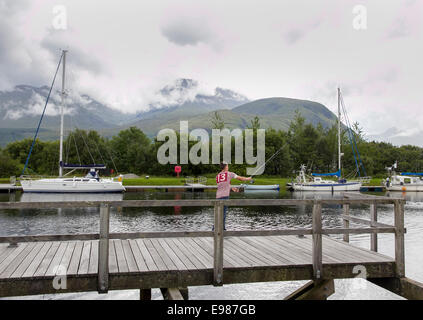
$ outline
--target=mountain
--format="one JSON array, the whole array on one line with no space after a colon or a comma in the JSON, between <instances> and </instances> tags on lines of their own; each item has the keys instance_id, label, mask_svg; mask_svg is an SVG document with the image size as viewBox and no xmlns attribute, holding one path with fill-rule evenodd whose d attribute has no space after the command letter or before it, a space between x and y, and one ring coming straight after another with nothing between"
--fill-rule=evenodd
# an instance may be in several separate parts
<instances>
[{"instance_id":1,"label":"mountain","mask_svg":"<svg viewBox=\"0 0 423 320\"><path fill-rule=\"evenodd\" d=\"M43 110L49 90L47 86L36 87L28 85L18 85L13 90L7 91L0 91L0 145L4 145L11 141L17 140L33 136ZM75 128L101 130L109 128L114 128L127 122L134 117L129 115L108 107L93 99L87 95L80 95L73 92L69 92L66 97L65 128ZM61 99L60 92L56 90L52 92L42 123L40 134L40 138L49 140L53 139L57 139L60 125L60 103Z\"/></svg>"},{"instance_id":2,"label":"mountain","mask_svg":"<svg viewBox=\"0 0 423 320\"><path fill-rule=\"evenodd\" d=\"M297 111L305 118L306 123L310 123L316 126L320 123L324 127L330 127L336 122L337 118L332 112L323 105L319 103L311 101L287 98L277 98L271 98L261 99L246 103L231 109L223 109L200 113L196 114L192 113L178 112L180 107L173 109L159 109L162 114L158 117L149 117L131 124L138 127L151 137L155 136L159 130L164 128L179 129L179 121L184 120L188 120L190 129L199 128L212 129L212 124L211 120L215 111L217 111L225 123L225 126L230 129L239 128L246 128L257 115L260 119L261 128L270 128L287 130Z\"/></svg>"},{"instance_id":3,"label":"mountain","mask_svg":"<svg viewBox=\"0 0 423 320\"><path fill-rule=\"evenodd\" d=\"M147 110L137 114L134 120L134 126L139 121L164 117L169 120L182 117L197 115L220 109L230 109L243 104L249 101L246 97L231 90L217 87L212 93L206 93L204 89L200 87L199 83L195 80L182 78L176 80L174 83L166 86L157 92L155 96L155 101L150 103Z\"/></svg>"},{"instance_id":4,"label":"mountain","mask_svg":"<svg viewBox=\"0 0 423 320\"><path fill-rule=\"evenodd\" d=\"M95 129L105 136L110 137L131 126L138 127L151 137L155 136L160 129L167 128L179 129L179 120L189 120L189 129L200 128L211 129L214 112L219 112L227 128L246 128L257 115L260 119L261 127L287 130L297 111L305 118L306 122L314 125L321 124L325 127L331 126L336 120L336 116L322 104L311 101L277 97L249 101L246 97L231 90L218 87L212 90L204 88L196 81L191 79L178 79L154 93L154 97L144 111L134 114L126 114L103 104L87 95L68 92L66 100L65 123L65 128ZM0 147L10 142L33 136L42 112L49 89L47 86L37 87L26 85L18 85L11 91L0 91ZM48 140L57 139L60 125L60 107L61 99L60 92L53 91L48 104L39 135L39 139Z\"/></svg>"}]
</instances>

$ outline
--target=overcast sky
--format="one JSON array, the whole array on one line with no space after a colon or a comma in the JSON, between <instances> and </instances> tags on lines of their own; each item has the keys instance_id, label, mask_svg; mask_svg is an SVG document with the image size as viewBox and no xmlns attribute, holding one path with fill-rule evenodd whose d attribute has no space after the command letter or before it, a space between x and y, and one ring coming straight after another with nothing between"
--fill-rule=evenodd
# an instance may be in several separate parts
<instances>
[{"instance_id":1,"label":"overcast sky","mask_svg":"<svg viewBox=\"0 0 423 320\"><path fill-rule=\"evenodd\" d=\"M180 1L98 1L0 0L0 90L7 90L18 84L50 85L62 47L69 49L69 87L82 93L86 93L108 105L129 112L145 108L158 88L182 77L198 80L202 85L202 90L208 91L217 86L232 89L252 99L279 96L313 100L324 104L336 113L336 87L340 84L351 121L359 122L369 134L381 132L392 126L412 134L423 130L423 87L421 79L423 72L423 1L416 0L368 1L331 0L317 1L250 1L246 0ZM367 12L367 28L358 30L353 25L354 19L364 11L354 12L356 5L364 5ZM57 28L61 15L66 8L67 25L65 30Z\"/></svg>"}]
</instances>

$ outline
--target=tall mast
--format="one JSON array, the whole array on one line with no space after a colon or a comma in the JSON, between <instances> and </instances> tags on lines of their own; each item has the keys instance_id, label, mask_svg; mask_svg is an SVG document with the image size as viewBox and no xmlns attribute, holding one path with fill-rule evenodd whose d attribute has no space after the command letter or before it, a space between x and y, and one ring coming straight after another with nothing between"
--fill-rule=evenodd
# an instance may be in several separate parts
<instances>
[{"instance_id":1,"label":"tall mast","mask_svg":"<svg viewBox=\"0 0 423 320\"><path fill-rule=\"evenodd\" d=\"M341 119L340 100L340 89L338 86L338 169L340 172L341 168L341 155L342 157L341 150Z\"/></svg>"},{"instance_id":2,"label":"tall mast","mask_svg":"<svg viewBox=\"0 0 423 320\"><path fill-rule=\"evenodd\" d=\"M63 142L64 122L64 116L65 96L65 74L66 56L67 50L63 50L63 54L62 69L63 70L62 77L62 81L61 102L61 114L60 135L60 144L59 165L59 176L62 177L63 173L63 169L62 165L63 159Z\"/></svg>"}]
</instances>

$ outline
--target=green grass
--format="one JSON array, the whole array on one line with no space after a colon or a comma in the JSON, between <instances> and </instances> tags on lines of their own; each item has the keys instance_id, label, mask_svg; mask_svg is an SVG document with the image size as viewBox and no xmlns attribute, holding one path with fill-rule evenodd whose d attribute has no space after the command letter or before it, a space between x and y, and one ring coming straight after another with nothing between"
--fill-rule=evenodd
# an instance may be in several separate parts
<instances>
[{"instance_id":1,"label":"green grass","mask_svg":"<svg viewBox=\"0 0 423 320\"><path fill-rule=\"evenodd\" d=\"M123 184L128 186L135 185L185 185L185 178L169 177L154 176L150 176L149 179L144 178L130 179L123 179ZM285 185L291 179L285 178L264 176L262 177L259 176L254 178L254 183L259 185L276 184ZM216 185L215 176L207 176L207 185ZM244 183L236 179L235 179L230 182L235 185Z\"/></svg>"}]
</instances>

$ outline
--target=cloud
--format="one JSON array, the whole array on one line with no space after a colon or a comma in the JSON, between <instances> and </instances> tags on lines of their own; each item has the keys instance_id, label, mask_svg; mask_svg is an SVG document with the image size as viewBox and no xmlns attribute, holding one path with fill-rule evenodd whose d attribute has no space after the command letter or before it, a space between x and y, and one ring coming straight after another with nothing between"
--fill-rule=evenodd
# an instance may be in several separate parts
<instances>
[{"instance_id":1,"label":"cloud","mask_svg":"<svg viewBox=\"0 0 423 320\"><path fill-rule=\"evenodd\" d=\"M395 20L395 21L390 28L387 35L391 39L404 37L408 36L410 33L410 31L405 18L403 17Z\"/></svg>"},{"instance_id":2,"label":"cloud","mask_svg":"<svg viewBox=\"0 0 423 320\"><path fill-rule=\"evenodd\" d=\"M211 31L208 26L204 22L197 18L180 18L176 20L169 21L161 27L161 34L169 41L177 45L182 46L192 45L193 46L203 43L207 44L212 40L213 36Z\"/></svg>"}]
</instances>

